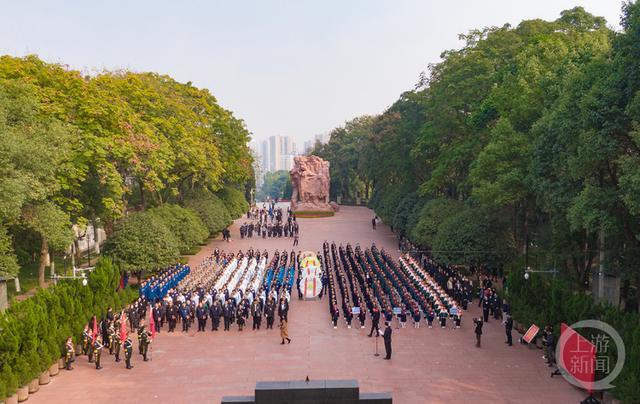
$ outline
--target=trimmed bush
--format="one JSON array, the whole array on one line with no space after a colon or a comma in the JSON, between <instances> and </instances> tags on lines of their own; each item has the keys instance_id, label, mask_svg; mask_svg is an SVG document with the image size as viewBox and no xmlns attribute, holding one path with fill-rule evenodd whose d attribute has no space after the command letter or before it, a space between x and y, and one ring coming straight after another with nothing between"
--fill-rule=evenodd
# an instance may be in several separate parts
<instances>
[{"instance_id":1,"label":"trimmed bush","mask_svg":"<svg viewBox=\"0 0 640 404\"><path fill-rule=\"evenodd\" d=\"M83 326L94 314L100 317L111 304L115 311L137 298L137 291L130 288L116 292L119 282L119 275L109 260L101 258L98 262L94 271L90 274L88 285L84 286L78 281L62 281L57 285L40 290L31 298L15 303L0 315L0 400L14 394L18 388L27 384L56 362L61 355L63 346L68 336L73 336L75 341L80 341Z\"/></svg>"},{"instance_id":2,"label":"trimmed bush","mask_svg":"<svg viewBox=\"0 0 640 404\"><path fill-rule=\"evenodd\" d=\"M187 208L192 209L199 217L211 236L215 236L232 223L232 218L230 214L222 200L213 194L206 192L201 192L184 201L184 204Z\"/></svg>"},{"instance_id":3,"label":"trimmed bush","mask_svg":"<svg viewBox=\"0 0 640 404\"><path fill-rule=\"evenodd\" d=\"M178 247L181 254L186 254L206 240L209 234L208 230L198 215L194 210L185 208L172 204L166 204L162 206L148 210L147 213L158 218L167 228L171 234L175 236L178 242Z\"/></svg>"},{"instance_id":4,"label":"trimmed bush","mask_svg":"<svg viewBox=\"0 0 640 404\"><path fill-rule=\"evenodd\" d=\"M131 271L149 270L153 271L175 263L179 255L179 241L158 217L146 212L131 214L116 226L114 234L108 239L103 251L105 255L112 257L116 265L121 269Z\"/></svg>"},{"instance_id":5,"label":"trimmed bush","mask_svg":"<svg viewBox=\"0 0 640 404\"><path fill-rule=\"evenodd\" d=\"M230 187L226 187L216 193L217 196L221 199L231 215L232 219L238 218L244 215L249 209L249 205L245 198L243 192L235 188Z\"/></svg>"}]
</instances>

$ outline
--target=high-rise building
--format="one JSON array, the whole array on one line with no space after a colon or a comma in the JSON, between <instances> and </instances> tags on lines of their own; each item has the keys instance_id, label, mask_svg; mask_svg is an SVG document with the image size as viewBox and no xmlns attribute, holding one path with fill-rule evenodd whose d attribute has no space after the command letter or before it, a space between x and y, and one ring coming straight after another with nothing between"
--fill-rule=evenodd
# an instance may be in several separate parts
<instances>
[{"instance_id":1,"label":"high-rise building","mask_svg":"<svg viewBox=\"0 0 640 404\"><path fill-rule=\"evenodd\" d=\"M282 137L279 135L269 136L269 170L271 172L280 170L281 163L282 147Z\"/></svg>"},{"instance_id":2,"label":"high-rise building","mask_svg":"<svg viewBox=\"0 0 640 404\"><path fill-rule=\"evenodd\" d=\"M261 151L260 149L261 163L262 161L261 167L263 171L264 172L268 171L270 167L270 163L269 156L270 158L269 148L269 144L268 140L263 140L261 143Z\"/></svg>"}]
</instances>

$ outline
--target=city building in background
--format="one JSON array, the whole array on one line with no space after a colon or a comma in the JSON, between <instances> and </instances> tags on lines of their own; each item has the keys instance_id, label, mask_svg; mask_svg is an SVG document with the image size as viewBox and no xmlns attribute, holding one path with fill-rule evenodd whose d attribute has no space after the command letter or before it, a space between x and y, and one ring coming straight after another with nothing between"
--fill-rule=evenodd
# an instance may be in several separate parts
<instances>
[{"instance_id":1,"label":"city building in background","mask_svg":"<svg viewBox=\"0 0 640 404\"><path fill-rule=\"evenodd\" d=\"M328 142L329 138L329 134L318 134L312 139L303 142L303 148L299 148L293 136L275 135L261 141L255 141L251 143L251 147L254 153L254 167L256 178L256 185L259 189L264 181L264 175L268 172L273 172L283 170L289 171L293 166L293 160L295 156L308 154L314 147L317 142L324 143Z\"/></svg>"}]
</instances>

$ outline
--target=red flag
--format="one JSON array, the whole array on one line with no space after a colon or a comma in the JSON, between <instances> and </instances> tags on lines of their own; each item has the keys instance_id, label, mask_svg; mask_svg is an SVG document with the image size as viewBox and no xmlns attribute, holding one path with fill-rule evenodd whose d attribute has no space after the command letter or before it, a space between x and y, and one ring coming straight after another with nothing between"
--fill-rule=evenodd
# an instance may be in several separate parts
<instances>
[{"instance_id":1,"label":"red flag","mask_svg":"<svg viewBox=\"0 0 640 404\"><path fill-rule=\"evenodd\" d=\"M120 319L120 339L121 343L124 343L127 337L126 318L125 313L126 312L122 311Z\"/></svg>"},{"instance_id":2,"label":"red flag","mask_svg":"<svg viewBox=\"0 0 640 404\"><path fill-rule=\"evenodd\" d=\"M126 288L125 287L124 282L124 277L122 273L121 272L120 277L119 288L122 289Z\"/></svg>"},{"instance_id":3,"label":"red flag","mask_svg":"<svg viewBox=\"0 0 640 404\"><path fill-rule=\"evenodd\" d=\"M155 337L156 330L155 329L155 323L153 315L153 308L150 304L149 309L149 325L152 339L156 338Z\"/></svg>"},{"instance_id":4,"label":"red flag","mask_svg":"<svg viewBox=\"0 0 640 404\"><path fill-rule=\"evenodd\" d=\"M591 392L594 381L594 377L595 347L592 342L586 339L564 323L561 323L561 335L560 340L556 349L560 349L561 354L559 366L566 370L572 377L575 381L588 391Z\"/></svg>"},{"instance_id":5,"label":"red flag","mask_svg":"<svg viewBox=\"0 0 640 404\"><path fill-rule=\"evenodd\" d=\"M92 339L92 343L95 343L98 333L98 327L97 320L96 316L93 316L93 322Z\"/></svg>"}]
</instances>

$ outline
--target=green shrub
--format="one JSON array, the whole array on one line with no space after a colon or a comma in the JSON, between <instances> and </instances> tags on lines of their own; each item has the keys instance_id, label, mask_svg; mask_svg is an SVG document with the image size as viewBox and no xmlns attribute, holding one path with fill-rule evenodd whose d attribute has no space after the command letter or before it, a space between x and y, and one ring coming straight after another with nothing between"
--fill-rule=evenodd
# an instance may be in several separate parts
<instances>
[{"instance_id":1,"label":"green shrub","mask_svg":"<svg viewBox=\"0 0 640 404\"><path fill-rule=\"evenodd\" d=\"M612 326L621 336L625 346L626 354L625 364L620 375L612 382L615 386L611 393L623 402L640 402L640 316L636 313L624 313L615 307L594 303L593 298L583 293L574 292L568 283L562 279L551 279L539 274L532 274L528 280L525 279L523 269L511 271L508 278L507 298L511 306L514 319L527 327L533 323L543 328L546 324L554 325L554 334L559 335L560 325L563 322L569 325L580 320L591 319L600 320ZM615 349L612 345L607 352L611 366L616 362Z\"/></svg>"},{"instance_id":2,"label":"green shrub","mask_svg":"<svg viewBox=\"0 0 640 404\"><path fill-rule=\"evenodd\" d=\"M216 235L232 223L231 215L220 198L208 192L200 192L196 195L193 195L184 201L184 206L196 212L200 219L207 229L210 235L212 236Z\"/></svg>"},{"instance_id":3,"label":"green shrub","mask_svg":"<svg viewBox=\"0 0 640 404\"><path fill-rule=\"evenodd\" d=\"M147 213L158 218L176 238L178 242L178 247L181 254L186 254L202 243L208 238L209 232L200 218L194 210L171 204L166 204L162 206L148 210Z\"/></svg>"},{"instance_id":4,"label":"green shrub","mask_svg":"<svg viewBox=\"0 0 640 404\"><path fill-rule=\"evenodd\" d=\"M231 187L226 187L215 193L221 199L231 215L232 219L238 218L242 216L247 212L249 208L249 204L246 200L243 192L235 188Z\"/></svg>"},{"instance_id":5,"label":"green shrub","mask_svg":"<svg viewBox=\"0 0 640 404\"><path fill-rule=\"evenodd\" d=\"M410 233L410 238L415 244L425 247L431 247L436 234L441 223L455 213L464 208L462 202L446 198L437 198L426 202L417 214L414 213L413 218L416 222Z\"/></svg>"},{"instance_id":6,"label":"green shrub","mask_svg":"<svg viewBox=\"0 0 640 404\"><path fill-rule=\"evenodd\" d=\"M68 336L73 336L76 342L80 340L83 326L94 313L100 318L111 304L116 311L137 298L137 291L130 288L116 292L119 282L119 274L108 259L100 258L95 269L89 276L88 286L84 286L78 281L62 281L57 285L45 289L41 289L31 298L15 303L0 315L0 399L13 395L19 387L25 385L35 378L57 361L61 354L64 343Z\"/></svg>"},{"instance_id":7,"label":"green shrub","mask_svg":"<svg viewBox=\"0 0 640 404\"><path fill-rule=\"evenodd\" d=\"M112 257L117 266L121 269L132 271L150 270L154 271L174 263L179 255L179 242L159 218L152 214L145 212L131 214L116 226L114 234L110 236L105 245L103 253L108 256Z\"/></svg>"}]
</instances>

